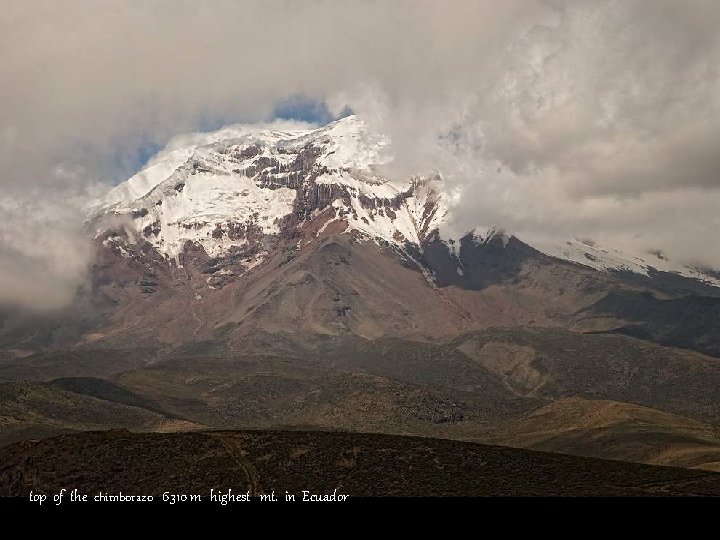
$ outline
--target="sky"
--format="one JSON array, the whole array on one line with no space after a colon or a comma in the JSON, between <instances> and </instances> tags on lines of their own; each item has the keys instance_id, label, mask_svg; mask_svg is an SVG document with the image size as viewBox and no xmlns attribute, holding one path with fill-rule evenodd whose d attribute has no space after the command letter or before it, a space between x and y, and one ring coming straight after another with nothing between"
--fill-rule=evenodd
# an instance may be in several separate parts
<instances>
[{"instance_id":1,"label":"sky","mask_svg":"<svg viewBox=\"0 0 720 540\"><path fill-rule=\"evenodd\" d=\"M662 249L672 259L720 267L720 212L720 3L714 0L446 0L257 0L122 0L7 0L0 13L0 303L44 311L66 305L86 278L92 252L83 226L85 202L130 175L173 136L239 122L261 122L280 116L323 122L352 111L392 138L395 160L386 174L399 177L425 170L442 170L453 207L447 234L459 234L478 225L498 224L511 232L548 237L581 237L626 250Z\"/></svg>"}]
</instances>

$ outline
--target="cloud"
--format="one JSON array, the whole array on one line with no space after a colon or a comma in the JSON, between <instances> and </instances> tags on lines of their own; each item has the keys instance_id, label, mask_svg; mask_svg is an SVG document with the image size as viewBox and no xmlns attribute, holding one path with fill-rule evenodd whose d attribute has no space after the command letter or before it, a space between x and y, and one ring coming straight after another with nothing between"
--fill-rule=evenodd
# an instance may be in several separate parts
<instances>
[{"instance_id":1,"label":"cloud","mask_svg":"<svg viewBox=\"0 0 720 540\"><path fill-rule=\"evenodd\" d=\"M471 203L456 209L457 220L467 227L477 215L527 234L587 235L612 245L641 251L659 245L675 259L720 266L720 251L714 238L719 223L716 209L720 201L720 157L716 142L720 136L720 34L720 5L714 2L609 2L557 3L556 20L536 25L515 40L502 57L500 69L487 78L490 82L456 129L467 137L465 148L472 146L478 151L460 165L468 176L459 180ZM473 175L468 166L482 172Z\"/></svg>"},{"instance_id":2,"label":"cloud","mask_svg":"<svg viewBox=\"0 0 720 540\"><path fill-rule=\"evenodd\" d=\"M46 198L46 190L32 190L19 193L4 193L0 198L0 240L0 301L6 305L41 311L60 308L70 303L78 288L85 280L90 251L79 217L83 215L83 197L66 193L61 201Z\"/></svg>"},{"instance_id":3,"label":"cloud","mask_svg":"<svg viewBox=\"0 0 720 540\"><path fill-rule=\"evenodd\" d=\"M0 285L0 301L42 307L42 300L24 301L26 291L44 275L57 293L46 307L56 307L83 279L75 263L86 268L82 212L72 204L131 173L146 148L165 144L171 137L222 119L228 123L269 120L278 105L297 95L326 102L334 114L348 106L393 137L396 159L390 175L431 168L446 170L449 189L464 193L452 216L456 230L494 222L511 230L582 236L640 246L650 243L674 255L720 265L720 253L710 251L717 225L718 188L719 82L719 5L713 1L611 1L567 2L552 0L429 1L229 1L156 0L149 2L70 0L62 3L31 0L4 5L0 25L0 153L3 225L0 229L0 268L6 269ZM33 231L44 239L31 248L20 231Z\"/></svg>"}]
</instances>

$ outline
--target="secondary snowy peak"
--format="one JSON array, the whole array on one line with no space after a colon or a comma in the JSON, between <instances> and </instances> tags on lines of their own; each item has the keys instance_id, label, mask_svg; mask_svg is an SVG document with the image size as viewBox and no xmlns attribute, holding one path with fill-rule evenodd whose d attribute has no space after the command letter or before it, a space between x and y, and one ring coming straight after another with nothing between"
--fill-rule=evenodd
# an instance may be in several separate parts
<instances>
[{"instance_id":1,"label":"secondary snowy peak","mask_svg":"<svg viewBox=\"0 0 720 540\"><path fill-rule=\"evenodd\" d=\"M720 279L696 268L671 261L658 252L648 252L644 254L632 254L601 246L590 240L583 240L577 239L558 241L538 240L531 240L521 239L539 251L547 255L602 271L628 272L642 275L651 276L657 271L671 273L697 280L712 286L720 287Z\"/></svg>"},{"instance_id":2,"label":"secondary snowy peak","mask_svg":"<svg viewBox=\"0 0 720 540\"><path fill-rule=\"evenodd\" d=\"M387 137L371 133L363 122L353 115L317 129L277 129L273 127L238 126L196 138L192 144L163 152L146 168L108 193L92 210L91 217L98 235L107 237L106 243L132 242L142 238L167 257L177 259L189 242L201 246L212 257L241 253L254 263L263 250L264 238L285 233L292 238L303 223L322 215L327 222L337 221L374 239L379 239L402 246L407 242L418 244L437 226L444 213L439 195L433 187L440 177L414 177L400 184L391 182L380 174L377 167L389 161Z\"/></svg>"}]
</instances>

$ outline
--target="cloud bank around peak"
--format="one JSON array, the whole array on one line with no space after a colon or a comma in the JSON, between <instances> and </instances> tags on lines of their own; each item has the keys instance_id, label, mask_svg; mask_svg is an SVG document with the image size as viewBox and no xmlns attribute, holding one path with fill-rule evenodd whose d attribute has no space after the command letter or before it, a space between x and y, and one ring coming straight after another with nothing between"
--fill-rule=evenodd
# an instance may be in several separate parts
<instances>
[{"instance_id":1,"label":"cloud bank around peak","mask_svg":"<svg viewBox=\"0 0 720 540\"><path fill-rule=\"evenodd\" d=\"M133 172L142 151L221 118L225 123L269 121L279 104L298 94L327 104L334 115L347 106L392 138L396 156L393 175L431 168L445 170L450 190L463 193L450 226L459 231L494 222L516 232L591 237L618 247L660 247L671 256L720 266L720 254L713 239L719 223L720 183L717 142L720 138L720 4L710 0L644 0L569 2L558 0L476 0L319 1L156 0L152 2L70 0L64 3L30 0L8 2L0 19L0 143L0 203L5 213L0 233L0 268L8 269L0 283L0 302L47 310L62 305L82 281L89 258L69 254L90 253L82 229L82 200ZM50 292L31 301L21 291L42 280L34 275L41 268ZM45 240L31 247L26 231L45 231Z\"/></svg>"}]
</instances>

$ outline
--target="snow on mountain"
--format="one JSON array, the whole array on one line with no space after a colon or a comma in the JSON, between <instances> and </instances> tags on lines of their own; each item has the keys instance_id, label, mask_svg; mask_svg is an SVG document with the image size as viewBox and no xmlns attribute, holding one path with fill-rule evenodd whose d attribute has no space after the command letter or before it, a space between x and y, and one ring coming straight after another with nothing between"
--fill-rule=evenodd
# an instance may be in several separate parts
<instances>
[{"instance_id":1,"label":"snow on mountain","mask_svg":"<svg viewBox=\"0 0 720 540\"><path fill-rule=\"evenodd\" d=\"M438 193L431 186L437 179L416 177L398 185L377 174L377 167L390 160L383 153L389 143L386 137L369 133L364 122L351 116L317 129L297 129L283 130L242 126L221 130L187 147L164 152L146 168L113 190L92 208L91 219L100 235L107 229L108 217L114 226L122 217L129 237L142 236L168 258L177 258L189 241L201 245L210 256L219 256L257 241L263 236L278 234L293 222L309 220L328 207L335 213L330 220L347 221L349 230L356 230L371 237L400 245L407 241L420 244L426 234L436 227L444 212Z\"/></svg>"},{"instance_id":2,"label":"snow on mountain","mask_svg":"<svg viewBox=\"0 0 720 540\"><path fill-rule=\"evenodd\" d=\"M104 242L122 249L122 243L143 238L169 259L177 260L189 242L202 246L209 256L218 257L232 253L249 268L261 262L265 247L265 239L285 232L292 236L298 227L322 214L326 221L317 234L333 222L346 223L346 232L354 230L372 239L384 241L403 249L407 242L420 247L440 227L447 214L447 206L441 195L439 176L416 176L399 183L381 176L380 167L391 160L389 138L369 132L365 123L354 115L318 128L295 124L271 124L263 126L234 126L211 133L195 135L182 144L175 144L159 154L146 168L112 190L90 210L90 218L99 236L116 229ZM631 255L580 240L555 240L518 238L542 253L602 271L624 271L651 276L653 270L672 272L718 286L720 280L690 267L675 264L657 255ZM497 227L476 228L471 234L476 245L500 236L505 246L511 236ZM126 237L120 238L117 228L124 229ZM457 244L448 242L450 250Z\"/></svg>"},{"instance_id":3,"label":"snow on mountain","mask_svg":"<svg viewBox=\"0 0 720 540\"><path fill-rule=\"evenodd\" d=\"M659 271L673 273L700 281L710 285L720 287L720 280L710 275L691 267L670 261L660 253L630 254L598 245L591 241L575 239L557 241L539 240L535 239L529 240L519 238L539 251L549 256L579 264L601 271L611 271L628 272L650 276L655 271Z\"/></svg>"}]
</instances>

